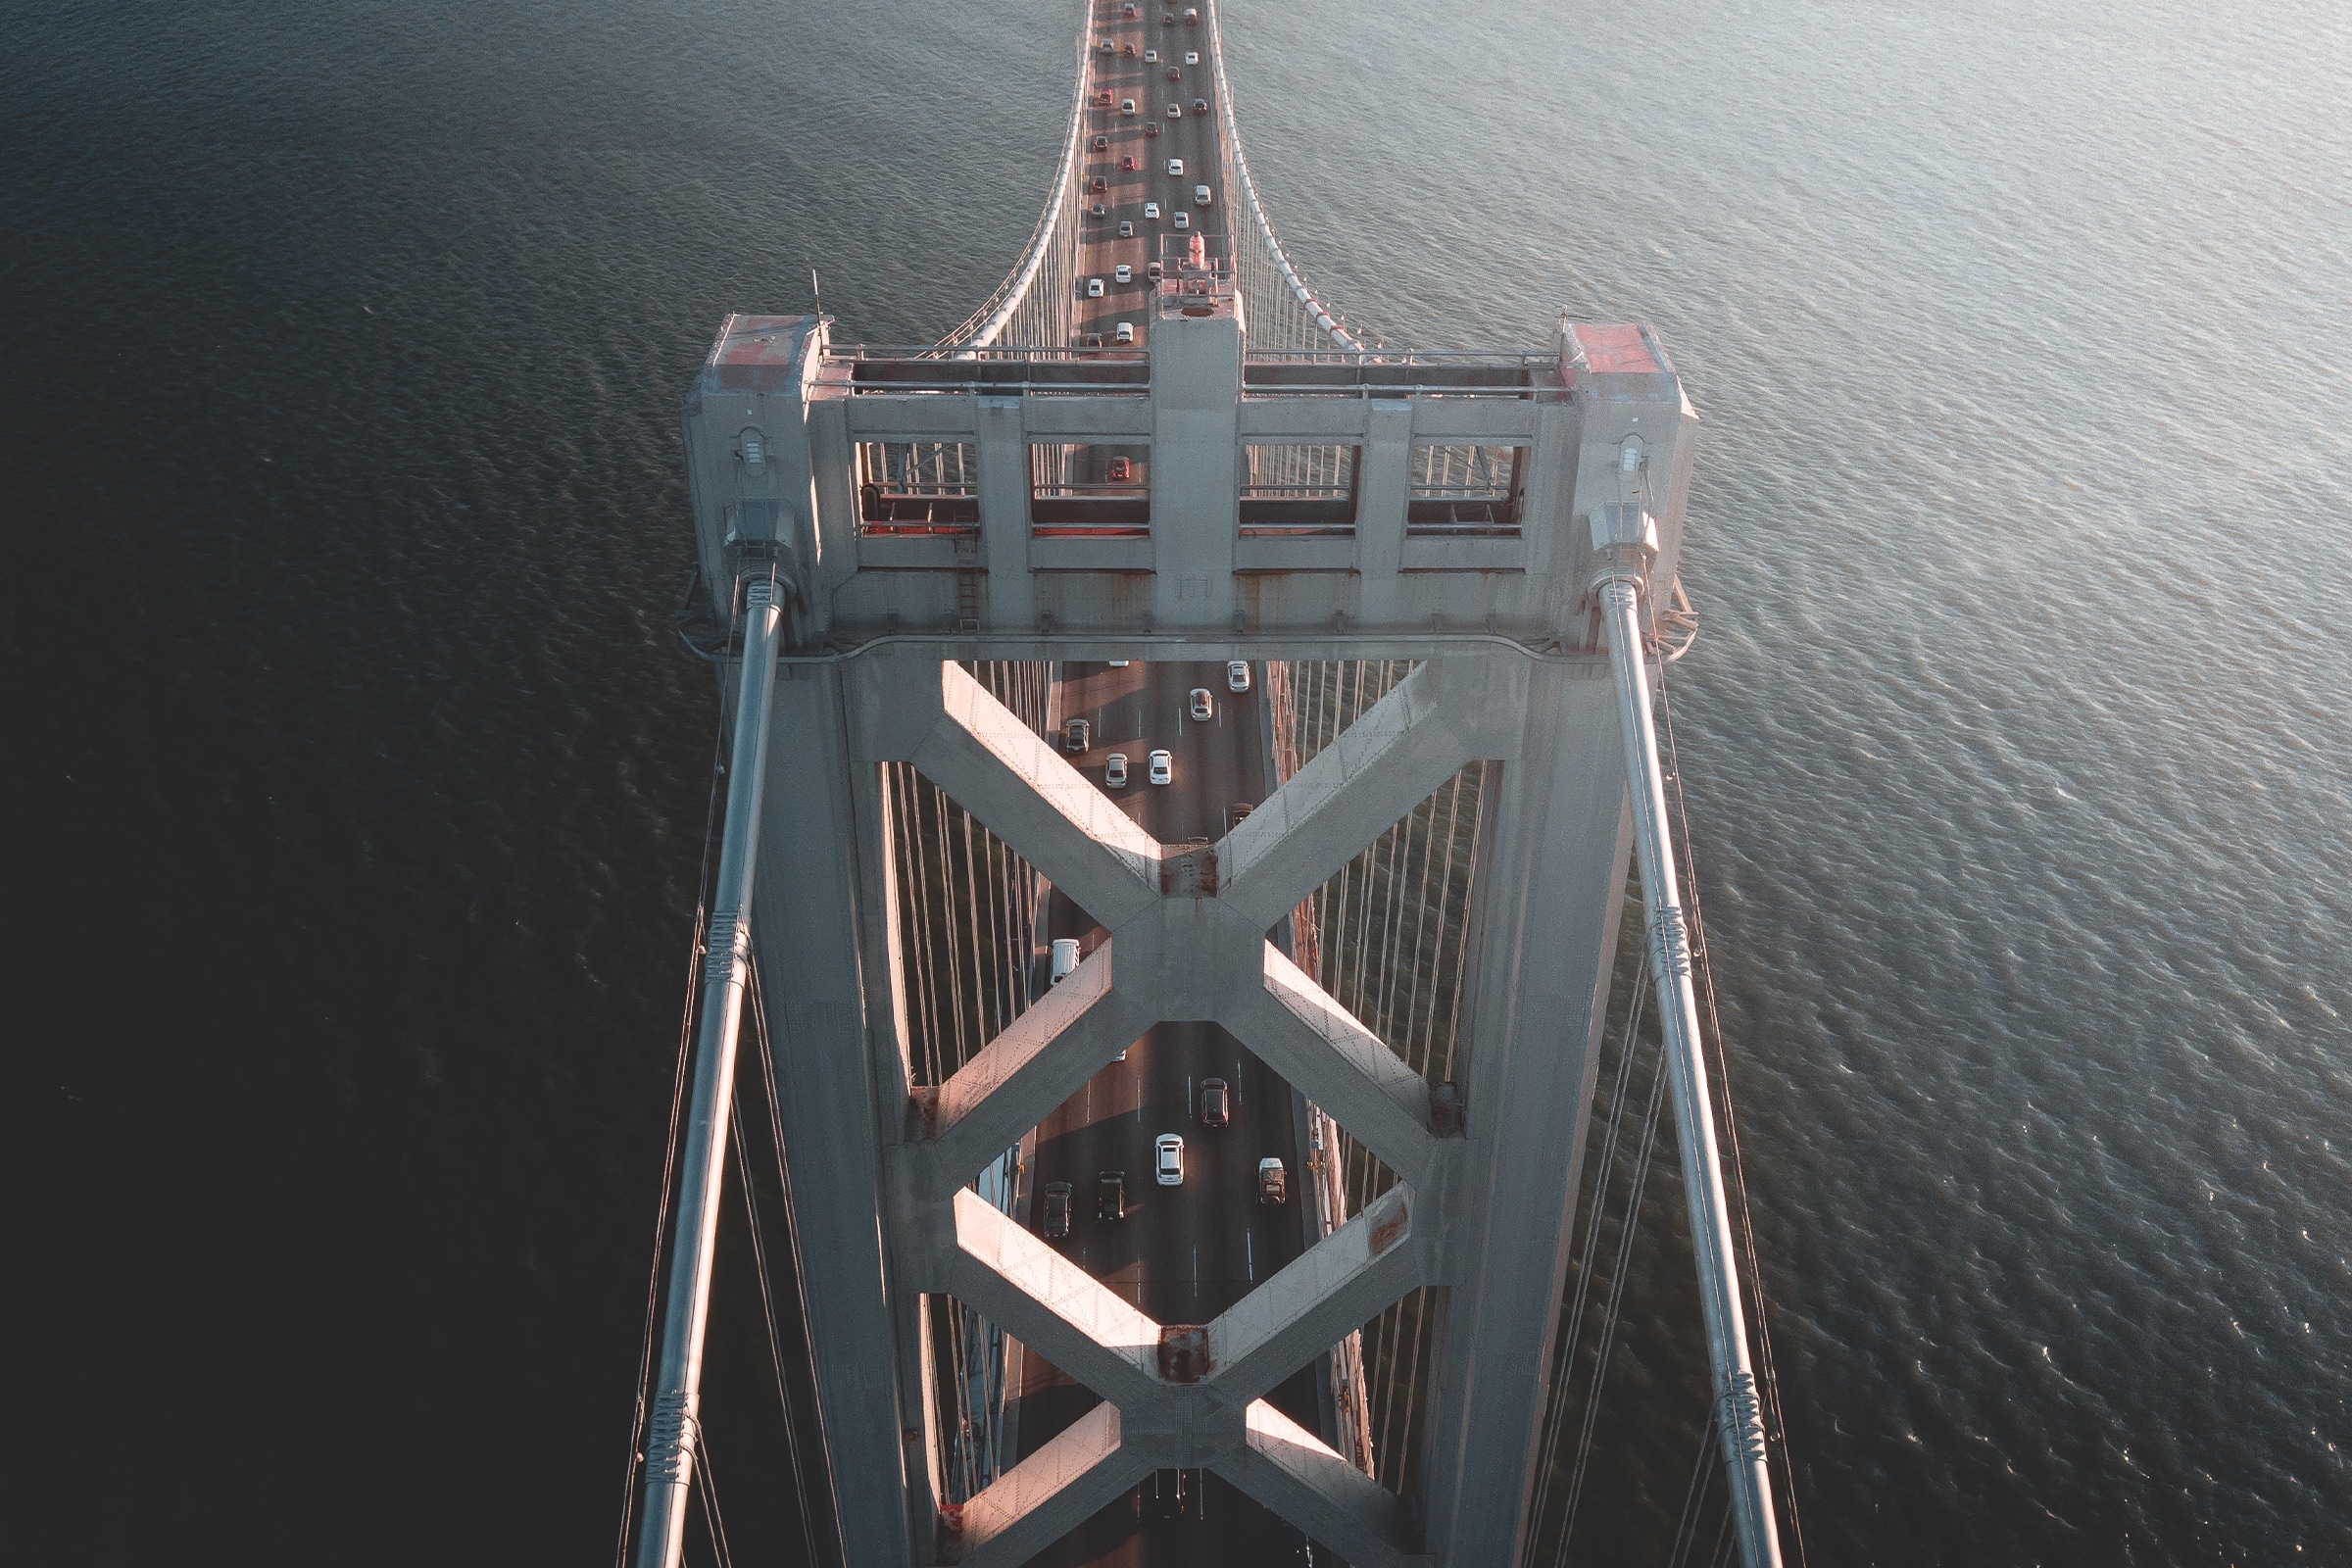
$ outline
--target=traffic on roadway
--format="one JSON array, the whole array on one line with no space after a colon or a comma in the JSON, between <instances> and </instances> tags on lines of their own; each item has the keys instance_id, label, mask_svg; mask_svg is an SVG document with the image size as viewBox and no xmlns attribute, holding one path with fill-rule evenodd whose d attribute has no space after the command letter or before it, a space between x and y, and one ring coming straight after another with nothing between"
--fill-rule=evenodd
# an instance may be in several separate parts
<instances>
[{"instance_id":1,"label":"traffic on roadway","mask_svg":"<svg viewBox=\"0 0 2352 1568\"><path fill-rule=\"evenodd\" d=\"M1215 1024L1179 1022L1154 1027L1037 1128L1027 1177L1030 1223L1046 1240L1156 1322L1205 1325L1317 1239L1315 1208L1301 1182L1303 1102ZM1052 711L1065 758L1163 846L1211 845L1263 798L1272 779L1259 668L1250 664L1138 663L1059 665ZM1299 1535L1215 1477L1166 1470L1036 1560L1041 1564L1169 1565L1298 1562ZM1095 1396L1026 1349L1011 1381L1018 1450L1032 1452L1098 1402ZM1067 973L1104 938L1086 913L1056 892L1049 904L1044 984ZM1312 1365L1278 1388L1273 1402L1311 1430L1322 1430L1320 1375ZM1165 757L1165 782L1152 782L1144 759Z\"/></svg>"},{"instance_id":2,"label":"traffic on roadway","mask_svg":"<svg viewBox=\"0 0 2352 1568\"><path fill-rule=\"evenodd\" d=\"M1207 30L1197 7L1161 5L1155 0L1097 0L1089 56L1080 197L1073 347L1141 354L1148 342L1152 285L1160 273L1163 236L1225 233L1225 193L1215 122L1214 84Z\"/></svg>"}]
</instances>

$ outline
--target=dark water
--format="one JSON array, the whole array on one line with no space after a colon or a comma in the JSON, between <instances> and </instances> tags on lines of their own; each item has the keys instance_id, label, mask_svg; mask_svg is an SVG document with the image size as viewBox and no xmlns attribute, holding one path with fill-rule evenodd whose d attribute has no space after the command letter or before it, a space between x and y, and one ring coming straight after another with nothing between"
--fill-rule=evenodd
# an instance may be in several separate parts
<instances>
[{"instance_id":1,"label":"dark water","mask_svg":"<svg viewBox=\"0 0 2352 1568\"><path fill-rule=\"evenodd\" d=\"M924 338L980 298L1028 234L1065 104L1064 6L381 4L0 7L0 471L16 1295L42 1308L20 1344L18 1544L26 1561L595 1562L611 1545L707 775L710 688L665 634L687 530L674 400L725 310L804 308L812 263L848 336ZM2352 25L2328 5L1384 5L1231 0L1226 32L1255 171L1301 269L1393 343L1532 342L1559 306L1658 321L1705 416L1688 579L1709 629L1678 673L1681 728L1813 1563L2323 1563L2352 1561L2352 1241L2347 515L2352 358ZM1644 1256L1594 1550L1658 1561L1694 1432L1683 1257L1663 1242ZM731 1494L777 1486L772 1454L720 1451Z\"/></svg>"}]
</instances>

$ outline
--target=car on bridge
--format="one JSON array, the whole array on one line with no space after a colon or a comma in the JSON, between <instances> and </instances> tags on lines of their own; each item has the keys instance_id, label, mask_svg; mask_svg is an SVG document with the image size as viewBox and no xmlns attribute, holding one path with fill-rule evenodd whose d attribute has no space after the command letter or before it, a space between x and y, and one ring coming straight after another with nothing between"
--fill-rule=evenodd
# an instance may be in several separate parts
<instances>
[{"instance_id":1,"label":"car on bridge","mask_svg":"<svg viewBox=\"0 0 2352 1568\"><path fill-rule=\"evenodd\" d=\"M1189 25L1199 24L1200 20L1200 13L1197 7L1187 7L1183 13L1183 20Z\"/></svg>"},{"instance_id":2,"label":"car on bridge","mask_svg":"<svg viewBox=\"0 0 2352 1568\"><path fill-rule=\"evenodd\" d=\"M1195 721L1205 722L1213 717L1212 696L1206 688L1195 688L1190 691L1188 708L1190 715Z\"/></svg>"},{"instance_id":3,"label":"car on bridge","mask_svg":"<svg viewBox=\"0 0 2352 1568\"><path fill-rule=\"evenodd\" d=\"M1180 210L1173 213L1172 226L1180 230L1190 228L1190 219L1188 214Z\"/></svg>"},{"instance_id":4,"label":"car on bridge","mask_svg":"<svg viewBox=\"0 0 2352 1568\"><path fill-rule=\"evenodd\" d=\"M1093 193L1102 193L1107 191L1107 180L1105 175L1098 174L1090 178L1088 186L1089 191Z\"/></svg>"},{"instance_id":5,"label":"car on bridge","mask_svg":"<svg viewBox=\"0 0 2352 1568\"><path fill-rule=\"evenodd\" d=\"M1084 717L1072 717L1066 721L1064 740L1065 751L1073 755L1082 754L1089 749L1091 738L1091 721Z\"/></svg>"},{"instance_id":6,"label":"car on bridge","mask_svg":"<svg viewBox=\"0 0 2352 1568\"><path fill-rule=\"evenodd\" d=\"M1110 459L1107 467L1107 481L1113 483L1132 483L1133 473L1132 460L1122 457Z\"/></svg>"},{"instance_id":7,"label":"car on bridge","mask_svg":"<svg viewBox=\"0 0 2352 1568\"><path fill-rule=\"evenodd\" d=\"M1169 177L1176 178L1181 178L1186 171L1183 159L1179 158L1169 158L1166 164L1166 172Z\"/></svg>"},{"instance_id":8,"label":"car on bridge","mask_svg":"<svg viewBox=\"0 0 2352 1568\"><path fill-rule=\"evenodd\" d=\"M1109 149L1109 138L1104 134L1097 134L1092 138L1091 150L1103 153Z\"/></svg>"},{"instance_id":9,"label":"car on bridge","mask_svg":"<svg viewBox=\"0 0 2352 1568\"><path fill-rule=\"evenodd\" d=\"M1133 280L1133 269L1131 265L1122 263L1114 267L1113 281L1119 284L1130 284Z\"/></svg>"},{"instance_id":10,"label":"car on bridge","mask_svg":"<svg viewBox=\"0 0 2352 1568\"><path fill-rule=\"evenodd\" d=\"M1275 1206L1287 1201L1287 1171L1280 1157L1268 1156L1258 1162L1258 1200L1261 1205Z\"/></svg>"},{"instance_id":11,"label":"car on bridge","mask_svg":"<svg viewBox=\"0 0 2352 1568\"><path fill-rule=\"evenodd\" d=\"M1199 1114L1201 1125L1211 1129L1223 1129L1231 1123L1231 1095L1227 1081L1212 1076L1203 1080L1200 1087Z\"/></svg>"},{"instance_id":12,"label":"car on bridge","mask_svg":"<svg viewBox=\"0 0 2352 1568\"><path fill-rule=\"evenodd\" d=\"M1133 117L1138 113L1135 100L1130 98L1120 100L1119 106L1121 115L1125 117ZM1110 98L1109 92L1105 91L1102 96L1102 102L1104 106L1108 105Z\"/></svg>"},{"instance_id":13,"label":"car on bridge","mask_svg":"<svg viewBox=\"0 0 2352 1568\"><path fill-rule=\"evenodd\" d=\"M1098 277L1090 277L1086 282L1085 293L1088 298L1102 298L1105 292L1102 278Z\"/></svg>"},{"instance_id":14,"label":"car on bridge","mask_svg":"<svg viewBox=\"0 0 2352 1568\"><path fill-rule=\"evenodd\" d=\"M1147 201L1144 206L1144 216L1146 220L1155 220L1161 217L1159 205L1156 201Z\"/></svg>"},{"instance_id":15,"label":"car on bridge","mask_svg":"<svg viewBox=\"0 0 2352 1568\"><path fill-rule=\"evenodd\" d=\"M1189 66L1198 66L1200 62L1200 54L1196 51L1187 51L1184 56L1184 65Z\"/></svg>"},{"instance_id":16,"label":"car on bridge","mask_svg":"<svg viewBox=\"0 0 2352 1568\"><path fill-rule=\"evenodd\" d=\"M1204 98L1197 98L1194 102L1193 109L1197 116L1206 116L1209 109L1208 101Z\"/></svg>"},{"instance_id":17,"label":"car on bridge","mask_svg":"<svg viewBox=\"0 0 2352 1568\"><path fill-rule=\"evenodd\" d=\"M1124 1172L1117 1170L1100 1171L1098 1181L1098 1221L1108 1223L1122 1221L1125 1215L1124 1193Z\"/></svg>"},{"instance_id":18,"label":"car on bridge","mask_svg":"<svg viewBox=\"0 0 2352 1568\"><path fill-rule=\"evenodd\" d=\"M1205 207L1212 203L1212 194L1211 187L1204 183L1194 185L1194 205Z\"/></svg>"},{"instance_id":19,"label":"car on bridge","mask_svg":"<svg viewBox=\"0 0 2352 1568\"><path fill-rule=\"evenodd\" d=\"M1167 79L1173 82L1182 80L1182 68L1171 66L1166 71Z\"/></svg>"},{"instance_id":20,"label":"car on bridge","mask_svg":"<svg viewBox=\"0 0 2352 1568\"><path fill-rule=\"evenodd\" d=\"M1171 120L1179 120L1183 118L1182 108L1179 104L1171 103L1167 110L1167 118Z\"/></svg>"},{"instance_id":21,"label":"car on bridge","mask_svg":"<svg viewBox=\"0 0 2352 1568\"><path fill-rule=\"evenodd\" d=\"M1149 754L1148 779L1151 784L1165 785L1172 783L1172 754L1165 750L1155 750Z\"/></svg>"},{"instance_id":22,"label":"car on bridge","mask_svg":"<svg viewBox=\"0 0 2352 1568\"><path fill-rule=\"evenodd\" d=\"M1128 154L1123 156L1120 167L1122 172L1135 172L1139 170L1139 160L1136 154Z\"/></svg>"},{"instance_id":23,"label":"car on bridge","mask_svg":"<svg viewBox=\"0 0 2352 1568\"><path fill-rule=\"evenodd\" d=\"M1157 1185L1167 1187L1182 1186L1184 1179L1184 1138L1177 1133L1163 1133L1154 1140L1154 1172Z\"/></svg>"},{"instance_id":24,"label":"car on bridge","mask_svg":"<svg viewBox=\"0 0 2352 1568\"><path fill-rule=\"evenodd\" d=\"M1247 693L1250 688L1250 668L1248 661L1230 661L1227 665L1227 674L1229 690L1234 693Z\"/></svg>"},{"instance_id":25,"label":"car on bridge","mask_svg":"<svg viewBox=\"0 0 2352 1568\"><path fill-rule=\"evenodd\" d=\"M1160 125L1155 122L1147 122L1143 128L1147 137L1157 137L1160 133Z\"/></svg>"},{"instance_id":26,"label":"car on bridge","mask_svg":"<svg viewBox=\"0 0 2352 1568\"><path fill-rule=\"evenodd\" d=\"M1132 321L1121 321L1116 324L1114 340L1117 344L1130 345L1135 342L1135 330Z\"/></svg>"},{"instance_id":27,"label":"car on bridge","mask_svg":"<svg viewBox=\"0 0 2352 1568\"><path fill-rule=\"evenodd\" d=\"M1106 788L1115 789L1124 788L1128 782L1128 759L1123 753L1111 753L1106 759L1104 782Z\"/></svg>"},{"instance_id":28,"label":"car on bridge","mask_svg":"<svg viewBox=\"0 0 2352 1568\"><path fill-rule=\"evenodd\" d=\"M1054 1182L1046 1185L1045 1192L1043 1230L1048 1239L1057 1240L1067 1238L1070 1230L1073 1188L1069 1182Z\"/></svg>"}]
</instances>

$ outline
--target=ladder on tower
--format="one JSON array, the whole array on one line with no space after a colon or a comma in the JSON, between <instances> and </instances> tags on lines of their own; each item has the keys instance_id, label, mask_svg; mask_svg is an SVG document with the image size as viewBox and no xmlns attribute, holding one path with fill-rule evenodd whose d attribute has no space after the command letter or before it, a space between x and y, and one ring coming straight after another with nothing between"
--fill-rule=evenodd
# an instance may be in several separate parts
<instances>
[{"instance_id":1,"label":"ladder on tower","mask_svg":"<svg viewBox=\"0 0 2352 1568\"><path fill-rule=\"evenodd\" d=\"M967 529L955 535L955 552L956 578L956 628L961 634L976 634L980 627L980 601L981 571L978 553L979 537L977 529Z\"/></svg>"}]
</instances>

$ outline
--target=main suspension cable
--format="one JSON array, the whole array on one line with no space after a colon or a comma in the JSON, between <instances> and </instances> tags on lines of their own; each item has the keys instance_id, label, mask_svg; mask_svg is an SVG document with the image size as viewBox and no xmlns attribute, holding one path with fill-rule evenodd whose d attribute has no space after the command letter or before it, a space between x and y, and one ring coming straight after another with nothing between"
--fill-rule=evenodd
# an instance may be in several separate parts
<instances>
[{"instance_id":1,"label":"main suspension cable","mask_svg":"<svg viewBox=\"0 0 2352 1568\"><path fill-rule=\"evenodd\" d=\"M1693 968L1706 1007L1706 1037L1711 1046L1717 1079L1724 1087L1719 1100L1749 1284L1756 1304L1757 1363L1767 1438L1780 1446L1789 1532L1795 1544L1798 1568L1806 1568L1807 1560L1795 1488L1795 1467L1789 1453L1771 1335L1769 1301L1755 1239L1738 1134L1737 1122L1699 897L1685 795L1675 746L1669 684L1663 661L1660 665L1659 694L1669 782L1673 789L1683 850L1682 858Z\"/></svg>"},{"instance_id":2,"label":"main suspension cable","mask_svg":"<svg viewBox=\"0 0 2352 1568\"><path fill-rule=\"evenodd\" d=\"M647 1297L635 1404L624 1475L623 1510L616 1541L614 1568L623 1568L634 1519L638 1470L642 1462L654 1342L676 1161L679 1152L683 1103L707 931L711 854L717 831L717 809L727 729L722 700L715 723L694 921L673 1080L673 1088ZM734 634L731 627L721 663L734 655Z\"/></svg>"}]
</instances>

